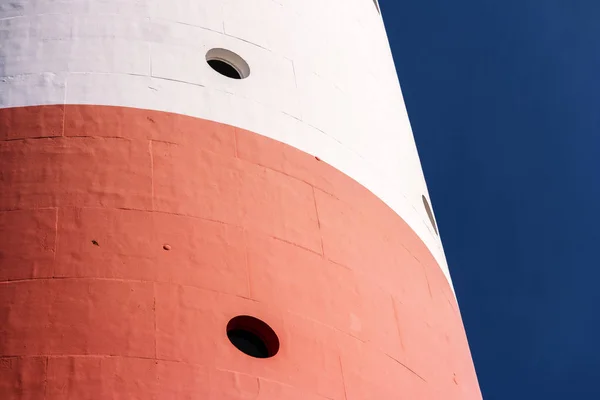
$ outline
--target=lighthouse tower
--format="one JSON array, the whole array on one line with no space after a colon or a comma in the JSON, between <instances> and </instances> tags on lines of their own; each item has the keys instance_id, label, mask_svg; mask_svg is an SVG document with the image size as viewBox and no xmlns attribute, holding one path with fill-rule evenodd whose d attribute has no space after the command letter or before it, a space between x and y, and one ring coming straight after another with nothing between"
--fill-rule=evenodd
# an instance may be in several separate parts
<instances>
[{"instance_id":1,"label":"lighthouse tower","mask_svg":"<svg viewBox=\"0 0 600 400\"><path fill-rule=\"evenodd\" d=\"M125 399L300 400L465 400L482 399L377 1L371 0L13 0L0 2L0 399L91 400Z\"/></svg>"}]
</instances>

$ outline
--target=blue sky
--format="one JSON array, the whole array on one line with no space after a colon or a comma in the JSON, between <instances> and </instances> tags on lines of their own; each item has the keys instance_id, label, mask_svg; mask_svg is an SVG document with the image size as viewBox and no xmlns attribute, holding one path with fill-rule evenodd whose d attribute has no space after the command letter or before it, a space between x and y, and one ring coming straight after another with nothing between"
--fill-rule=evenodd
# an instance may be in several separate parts
<instances>
[{"instance_id":1,"label":"blue sky","mask_svg":"<svg viewBox=\"0 0 600 400\"><path fill-rule=\"evenodd\" d=\"M380 0L394 57L464 319L482 391L486 400L555 399L600 399L600 259L600 236L597 229L600 213L600 0Z\"/></svg>"}]
</instances>

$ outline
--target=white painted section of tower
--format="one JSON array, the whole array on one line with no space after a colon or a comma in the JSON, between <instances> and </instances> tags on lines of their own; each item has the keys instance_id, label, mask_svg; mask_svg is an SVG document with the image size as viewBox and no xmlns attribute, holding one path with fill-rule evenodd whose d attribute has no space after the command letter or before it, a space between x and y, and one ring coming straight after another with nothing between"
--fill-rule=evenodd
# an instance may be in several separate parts
<instances>
[{"instance_id":1,"label":"white painted section of tower","mask_svg":"<svg viewBox=\"0 0 600 400\"><path fill-rule=\"evenodd\" d=\"M429 197L382 20L372 0L13 0L0 2L0 107L54 104L91 104L133 107L180 113L237 126L275 139L317 156L362 184L393 208L415 231L429 248L450 280L441 243L429 221L421 196ZM217 74L206 64L205 53L212 48L228 49L242 56L251 68L251 75L245 80L232 80Z\"/></svg>"}]
</instances>

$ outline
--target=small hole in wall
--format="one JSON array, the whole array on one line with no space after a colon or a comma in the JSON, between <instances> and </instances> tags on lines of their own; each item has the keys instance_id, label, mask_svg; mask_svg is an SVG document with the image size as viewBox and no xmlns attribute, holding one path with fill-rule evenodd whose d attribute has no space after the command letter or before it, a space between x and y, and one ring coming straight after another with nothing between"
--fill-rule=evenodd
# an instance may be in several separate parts
<instances>
[{"instance_id":1,"label":"small hole in wall","mask_svg":"<svg viewBox=\"0 0 600 400\"><path fill-rule=\"evenodd\" d=\"M236 54L226 49L215 48L208 51L206 55L206 61L211 68L222 75L232 79L246 79L250 74L250 68L246 61Z\"/></svg>"},{"instance_id":2,"label":"small hole in wall","mask_svg":"<svg viewBox=\"0 0 600 400\"><path fill-rule=\"evenodd\" d=\"M256 318L250 316L242 315L231 319L227 325L227 335L231 343L240 351L252 357L259 358L269 358L275 356L279 350L279 340L276 334L271 327L264 322Z\"/></svg>"},{"instance_id":3,"label":"small hole in wall","mask_svg":"<svg viewBox=\"0 0 600 400\"><path fill-rule=\"evenodd\" d=\"M422 199L423 203L430 222L436 234L439 235L436 223L433 214L432 210L426 197L423 194Z\"/></svg>"}]
</instances>

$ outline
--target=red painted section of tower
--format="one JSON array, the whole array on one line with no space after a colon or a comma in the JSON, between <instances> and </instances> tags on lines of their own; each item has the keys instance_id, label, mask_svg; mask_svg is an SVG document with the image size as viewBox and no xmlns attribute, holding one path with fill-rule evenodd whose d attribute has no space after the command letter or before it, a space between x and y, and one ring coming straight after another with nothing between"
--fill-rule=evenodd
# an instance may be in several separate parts
<instances>
[{"instance_id":1,"label":"red painted section of tower","mask_svg":"<svg viewBox=\"0 0 600 400\"><path fill-rule=\"evenodd\" d=\"M481 399L458 307L449 284L427 248L400 217L360 184L315 157L264 136L213 122L163 112L115 107L70 105L2 109L0 113L0 399L262 399L348 399ZM268 323L279 336L281 347L275 358L255 359L243 354L229 342L224 327L236 315L251 315Z\"/></svg>"}]
</instances>

